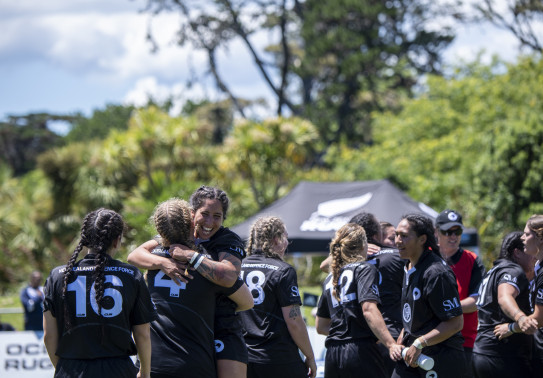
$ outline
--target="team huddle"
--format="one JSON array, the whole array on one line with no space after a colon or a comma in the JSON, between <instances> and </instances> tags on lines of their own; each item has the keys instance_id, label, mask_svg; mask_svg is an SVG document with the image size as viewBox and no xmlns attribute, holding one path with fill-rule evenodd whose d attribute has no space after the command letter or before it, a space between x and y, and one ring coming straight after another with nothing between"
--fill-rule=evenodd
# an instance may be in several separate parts
<instances>
[{"instance_id":1,"label":"team huddle","mask_svg":"<svg viewBox=\"0 0 543 378\"><path fill-rule=\"evenodd\" d=\"M81 228L80 241L67 264L53 269L45 285L44 317L44 341L55 370L55 377L217 377L221 378L256 377L316 377L317 367L302 312L296 270L283 260L288 244L288 233L282 220L274 216L258 218L252 226L246 244L223 224L230 203L225 191L203 185L194 192L189 201L173 198L157 205L151 219L158 235L130 252L127 264L113 258L120 245L125 223L115 211L101 208L86 215ZM329 273L324 282L315 317L316 331L327 336L324 377L543 377L543 270L538 269L543 255L543 216L530 217L523 232L512 232L504 238L498 260L486 275L479 256L459 247L463 227L461 215L448 209L437 216L435 226L430 218L419 214L406 214L397 226L385 229L371 213L360 213L338 230L330 244L330 254L320 268ZM87 255L77 260L83 250ZM130 358L137 354L136 363Z\"/></svg>"}]
</instances>

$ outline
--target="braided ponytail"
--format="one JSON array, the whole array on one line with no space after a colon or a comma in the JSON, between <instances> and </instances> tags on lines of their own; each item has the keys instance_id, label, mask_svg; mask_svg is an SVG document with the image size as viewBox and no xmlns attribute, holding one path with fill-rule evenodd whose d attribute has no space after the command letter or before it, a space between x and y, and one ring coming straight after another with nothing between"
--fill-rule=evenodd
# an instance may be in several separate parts
<instances>
[{"instance_id":1,"label":"braided ponytail","mask_svg":"<svg viewBox=\"0 0 543 378\"><path fill-rule=\"evenodd\" d=\"M348 223L337 230L335 235L330 244L331 267L333 288L333 294L335 298L339 300L339 273L344 266L351 263L359 261L363 261L366 259L368 246L365 229L356 223Z\"/></svg>"},{"instance_id":2,"label":"braided ponytail","mask_svg":"<svg viewBox=\"0 0 543 378\"><path fill-rule=\"evenodd\" d=\"M257 250L261 250L266 257L276 258L282 260L281 254L274 250L276 238L284 237L286 231L284 223L280 218L272 216L267 217L262 217L256 220L252 226L251 226L249 239L246 246L247 255L253 255Z\"/></svg>"}]
</instances>

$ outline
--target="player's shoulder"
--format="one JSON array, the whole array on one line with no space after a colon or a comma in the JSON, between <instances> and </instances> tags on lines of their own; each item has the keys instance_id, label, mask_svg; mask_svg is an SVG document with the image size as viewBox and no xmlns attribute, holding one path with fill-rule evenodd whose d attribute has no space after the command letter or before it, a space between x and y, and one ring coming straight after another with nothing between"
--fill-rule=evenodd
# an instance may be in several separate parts
<instances>
[{"instance_id":1,"label":"player's shoulder","mask_svg":"<svg viewBox=\"0 0 543 378\"><path fill-rule=\"evenodd\" d=\"M218 252L227 252L232 254L242 259L246 257L246 254L244 249L245 247L243 240L233 231L226 227L221 227L212 237L209 241L209 246L216 250Z\"/></svg>"}]
</instances>

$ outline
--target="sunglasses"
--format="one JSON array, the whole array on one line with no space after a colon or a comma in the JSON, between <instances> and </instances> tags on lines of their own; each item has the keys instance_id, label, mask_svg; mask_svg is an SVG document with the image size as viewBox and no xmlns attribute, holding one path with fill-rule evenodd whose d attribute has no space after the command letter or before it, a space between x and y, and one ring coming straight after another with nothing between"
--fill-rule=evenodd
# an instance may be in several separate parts
<instances>
[{"instance_id":1,"label":"sunglasses","mask_svg":"<svg viewBox=\"0 0 543 378\"><path fill-rule=\"evenodd\" d=\"M448 236L457 235L455 236L460 236L463 232L464 231L460 228L453 230L449 230L445 231L440 229L440 233L443 235Z\"/></svg>"}]
</instances>

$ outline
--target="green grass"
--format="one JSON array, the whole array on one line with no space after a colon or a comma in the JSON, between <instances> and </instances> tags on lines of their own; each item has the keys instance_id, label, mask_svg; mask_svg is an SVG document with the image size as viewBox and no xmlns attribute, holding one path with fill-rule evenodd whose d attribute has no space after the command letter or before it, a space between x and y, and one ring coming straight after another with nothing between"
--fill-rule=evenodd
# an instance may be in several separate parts
<instances>
[{"instance_id":1,"label":"green grass","mask_svg":"<svg viewBox=\"0 0 543 378\"><path fill-rule=\"evenodd\" d=\"M11 308L16 308L21 310L21 313L0 314L0 321L4 323L8 323L12 325L16 330L20 331L24 331L24 316L22 312L22 306L19 297L19 293L11 293L0 297L0 309Z\"/></svg>"}]
</instances>

